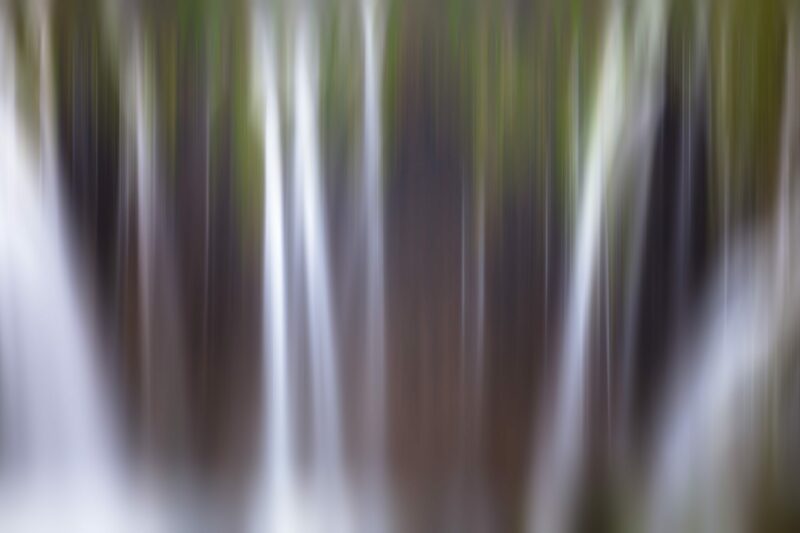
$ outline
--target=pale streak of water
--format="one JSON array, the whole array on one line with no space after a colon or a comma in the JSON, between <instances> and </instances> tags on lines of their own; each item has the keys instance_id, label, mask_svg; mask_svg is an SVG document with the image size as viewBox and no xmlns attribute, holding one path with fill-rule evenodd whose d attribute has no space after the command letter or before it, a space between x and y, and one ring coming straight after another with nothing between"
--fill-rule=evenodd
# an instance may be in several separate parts
<instances>
[{"instance_id":1,"label":"pale streak of water","mask_svg":"<svg viewBox=\"0 0 800 533\"><path fill-rule=\"evenodd\" d=\"M651 123L658 68L662 53L663 7L660 1L641 2L636 12L631 45L636 51L631 55L627 55L624 40L623 9L619 2L613 3L605 32L605 39L586 159L583 168L572 273L568 287L565 322L552 419L547 421L551 430L544 434L533 480L532 506L529 510L528 526L530 530L540 532L560 532L570 529L569 511L575 500L578 481L582 468L588 357L588 340L594 281L597 269L599 243L603 236L603 205L606 193L613 195L619 188L617 175L626 168L618 159L628 151L626 144Z\"/></svg>"},{"instance_id":2,"label":"pale streak of water","mask_svg":"<svg viewBox=\"0 0 800 533\"><path fill-rule=\"evenodd\" d=\"M759 409L758 394L749 394L754 390L764 390L771 365L778 363L784 338L790 333L800 314L800 284L795 276L776 277L775 272L796 270L800 261L797 245L782 253L785 264L775 265L776 250L788 243L780 243L778 226L772 225L754 239L732 242L728 266L718 269L715 290L692 353L694 362L676 376L660 426L657 449L649 483L647 518L647 530L655 533L682 530L693 525L703 531L718 532L735 532L743 528L747 486L752 479L753 453L758 450L755 422L750 415Z\"/></svg>"},{"instance_id":3,"label":"pale streak of water","mask_svg":"<svg viewBox=\"0 0 800 533\"><path fill-rule=\"evenodd\" d=\"M256 46L260 55L254 66L262 83L264 110L265 193L264 238L264 346L266 390L262 493L257 496L254 530L261 531L351 531L356 527L372 532L389 530L389 496L385 468L386 456L384 224L380 109L383 33L383 14L380 3L366 0L359 5L364 43L364 84L361 205L366 247L365 379L363 388L365 401L364 441L367 470L360 496L358 520L352 513L351 481L345 470L340 400L337 339L333 314L329 243L319 145L317 47L313 14L310 6L300 6L289 19L292 25L289 70L291 74L292 178L289 204L285 202L286 175L282 160L281 124L274 24L254 8ZM290 374L294 335L289 332L303 316L305 321L310 376L311 454L309 467L301 472L297 465L294 421L300 416ZM293 254L287 255L287 215L292 218ZM297 273L289 281L290 265Z\"/></svg>"},{"instance_id":4,"label":"pale streak of water","mask_svg":"<svg viewBox=\"0 0 800 533\"><path fill-rule=\"evenodd\" d=\"M275 477L276 491L292 490L287 485L292 477L293 461L292 452L293 444L289 405L289 375L286 314L287 313L283 200L283 173L280 132L280 118L277 94L276 73L272 51L268 49L266 73L267 79L265 131L265 209L266 213L265 252L266 284L268 307L267 311L271 368L270 377L271 390L270 419L272 425L270 447L270 470Z\"/></svg>"},{"instance_id":5,"label":"pale streak of water","mask_svg":"<svg viewBox=\"0 0 800 533\"><path fill-rule=\"evenodd\" d=\"M324 192L321 172L317 104L318 75L314 24L309 6L299 6L293 21L293 53L290 65L293 76L293 143L291 216L294 224L294 250L291 263L287 257L280 110L274 36L262 25L256 24L255 31L263 55L255 67L261 74L264 89L265 195L264 244L265 377L267 382L264 467L265 502L256 501L255 531L297 532L350 531L349 488L345 477L337 352L332 304L331 280ZM289 315L289 308L298 309L300 296L304 294L309 357L311 408L311 461L306 474L300 475L295 468L293 423L300 415L300 408L291 400L294 396L290 376L290 356L296 352L290 342L289 325L299 314ZM298 269L297 283L288 283L288 267ZM265 516L259 516L263 505Z\"/></svg>"},{"instance_id":6,"label":"pale streak of water","mask_svg":"<svg viewBox=\"0 0 800 533\"><path fill-rule=\"evenodd\" d=\"M288 312L284 200L284 179L281 133L281 120L273 27L262 24L262 17L256 15L254 29L259 53L255 70L260 73L263 86L264 112L264 167L265 177L264 200L264 351L265 363L264 383L268 384L266 401L263 445L266 451L262 454L264 492L258 491L257 498L265 498L266 502L256 501L256 509L264 508L264 515L259 514L254 528L259 531L300 531L299 519L301 511L297 505L297 481L293 418L297 415L292 406L287 316Z\"/></svg>"},{"instance_id":7,"label":"pale streak of water","mask_svg":"<svg viewBox=\"0 0 800 533\"><path fill-rule=\"evenodd\" d=\"M108 458L110 453L103 415L97 401L96 370L92 365L93 349L85 311L79 298L64 244L57 207L50 204L56 197L43 194L42 183L56 181L49 176L39 176L39 172L55 168L54 163L45 160L31 143L17 116L14 63L6 33L3 26L2 59L3 81L0 105L1 164L0 181L3 191L0 229L3 307L2 324L4 419L4 442L10 445L12 464L21 468L44 469L49 465L74 468L92 461L92 457ZM39 396L43 390L51 393Z\"/></svg>"},{"instance_id":8,"label":"pale streak of water","mask_svg":"<svg viewBox=\"0 0 800 533\"><path fill-rule=\"evenodd\" d=\"M385 401L384 396L385 318L384 257L384 225L381 164L380 81L382 46L380 14L374 0L362 0L361 5L361 16L364 46L364 129L363 147L364 167L363 196L367 241L367 345L369 373L367 372L372 407L368 418L369 430L375 440L371 445L373 450L382 450L384 446Z\"/></svg>"},{"instance_id":9,"label":"pale streak of water","mask_svg":"<svg viewBox=\"0 0 800 533\"><path fill-rule=\"evenodd\" d=\"M340 490L343 479L341 419L337 364L337 353L331 304L330 267L322 181L321 183L317 97L318 74L310 15L301 9L296 34L294 62L295 121L294 164L295 194L299 195L306 302L308 321L312 380L313 410L314 467L319 481L325 488L324 492L332 491L331 496Z\"/></svg>"},{"instance_id":10,"label":"pale streak of water","mask_svg":"<svg viewBox=\"0 0 800 533\"><path fill-rule=\"evenodd\" d=\"M0 479L0 530L11 533L60 531L90 533L156 530L150 516L136 514L122 484L122 462L115 444L109 398L105 398L88 308L74 274L59 204L55 135L49 89L49 66L44 25L39 26L43 85L40 104L41 137L39 147L32 143L17 113L15 60L4 17L0 22L0 232L0 351L2 403L2 475Z\"/></svg>"},{"instance_id":11,"label":"pale streak of water","mask_svg":"<svg viewBox=\"0 0 800 533\"><path fill-rule=\"evenodd\" d=\"M134 128L136 172L135 178L138 252L138 263L140 306L142 369L144 428L150 428L152 412L153 346L153 324L152 311L154 294L153 289L156 216L155 211L156 202L155 189L155 146L153 117L151 109L152 101L142 42L139 32L135 32L135 36L129 70L129 87L132 87L132 100L133 115L131 119Z\"/></svg>"},{"instance_id":12,"label":"pale streak of water","mask_svg":"<svg viewBox=\"0 0 800 533\"><path fill-rule=\"evenodd\" d=\"M362 520L367 531L383 531L389 527L386 521L388 498L385 467L386 463L386 421L388 414L386 408L386 336L384 260L384 208L382 170L381 86L384 22L383 7L378 0L361 0L360 8L364 55L363 116L363 168L362 197L366 238L367 299L365 328L366 336L366 367L364 388L368 405L364 422L364 451L367 463L366 502L360 507L367 516Z\"/></svg>"},{"instance_id":13,"label":"pale streak of water","mask_svg":"<svg viewBox=\"0 0 800 533\"><path fill-rule=\"evenodd\" d=\"M800 222L792 207L798 200L790 184L794 173L792 155L797 143L798 118L794 100L798 83L797 51L798 39L795 19L791 18L788 35L779 174L775 218L753 236L736 238L723 250L722 263L716 270L714 290L695 340L691 343L693 358L679 370L670 389L656 441L658 445L649 481L646 529L654 533L674 531L692 527L711 532L734 532L744 530L749 486L753 481L754 457L763 452L756 419L767 407L763 392L775 385L769 380L774 368L780 368L782 357L800 315L800 280L795 273L800 265L800 248L792 231Z\"/></svg>"},{"instance_id":14,"label":"pale streak of water","mask_svg":"<svg viewBox=\"0 0 800 533\"><path fill-rule=\"evenodd\" d=\"M601 226L602 196L612 158L611 147L606 144L619 136L618 130L622 120L621 81L622 39L621 14L618 7L612 14L607 28L601 70L601 77L593 127L578 213L579 217L574 254L574 269L568 294L566 324L556 394L553 432L546 437L542 458L537 464L531 526L534 532L558 532L566 529L567 502L571 501L580 466L581 444L583 429L587 325L596 252L599 236L595 229Z\"/></svg>"}]
</instances>

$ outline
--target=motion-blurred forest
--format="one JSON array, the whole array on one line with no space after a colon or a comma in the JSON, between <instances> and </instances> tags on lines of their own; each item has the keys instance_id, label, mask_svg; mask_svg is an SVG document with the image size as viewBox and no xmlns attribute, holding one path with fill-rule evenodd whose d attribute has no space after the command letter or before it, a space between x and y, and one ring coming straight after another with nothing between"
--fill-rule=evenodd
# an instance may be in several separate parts
<instances>
[{"instance_id":1,"label":"motion-blurred forest","mask_svg":"<svg viewBox=\"0 0 800 533\"><path fill-rule=\"evenodd\" d=\"M86 352L108 420L102 423L128 476L154 478L187 517L165 519L164 531L408 532L595 531L793 531L800 527L800 360L796 357L800 319L800 206L796 184L799 159L800 11L789 0L494 0L4 0L0 5L0 123L24 148L1 148L0 251L0 403L0 449L0 527L6 489L14 495L21 457L43 437L25 427L70 425L70 373L50 381L16 371L35 359L53 370L47 354ZM37 194L55 187L58 207L29 208L10 193L32 183ZM92 350L72 350L61 309L86 325ZM51 218L55 245L38 244L30 221ZM62 306L58 282L63 269L78 303ZM15 255L14 237L33 243L28 256ZM317 520L289 522L276 510ZM22 280L46 294L34 302Z\"/></svg>"}]
</instances>

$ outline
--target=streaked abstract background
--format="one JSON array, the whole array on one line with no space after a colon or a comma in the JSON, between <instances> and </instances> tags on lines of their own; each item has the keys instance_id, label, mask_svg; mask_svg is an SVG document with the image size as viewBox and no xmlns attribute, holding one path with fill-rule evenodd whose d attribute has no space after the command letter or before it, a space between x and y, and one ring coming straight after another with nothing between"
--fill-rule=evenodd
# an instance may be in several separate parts
<instances>
[{"instance_id":1,"label":"streaked abstract background","mask_svg":"<svg viewBox=\"0 0 800 533\"><path fill-rule=\"evenodd\" d=\"M800 3L784 0L0 0L0 531L11 533L347 533L792 532L800 527Z\"/></svg>"}]
</instances>

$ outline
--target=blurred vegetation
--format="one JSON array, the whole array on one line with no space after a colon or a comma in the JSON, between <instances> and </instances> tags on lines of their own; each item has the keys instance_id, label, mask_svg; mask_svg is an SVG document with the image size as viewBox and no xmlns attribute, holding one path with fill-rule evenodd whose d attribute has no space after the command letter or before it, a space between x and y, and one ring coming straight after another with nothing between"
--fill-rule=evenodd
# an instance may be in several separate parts
<instances>
[{"instance_id":1,"label":"blurred vegetation","mask_svg":"<svg viewBox=\"0 0 800 533\"><path fill-rule=\"evenodd\" d=\"M554 198L569 212L574 201L576 170L586 140L608 2L580 0L539 2L460 0L437 2L387 0L384 4L383 102L385 146L389 162L415 91L424 91L432 125L454 119L452 137L470 177L487 182L490 196L513 194L518 185L533 180L542 197L546 180L552 181ZM180 102L192 96L209 109L211 180L223 171L234 179L241 227L250 235L257 224L260 207L259 142L250 99L251 79L249 49L251 25L250 2L243 0L188 0L121 2L90 0L65 0L52 3L52 28L60 107L67 107L70 67L91 58L91 97L95 105L111 105L110 112L98 114L101 130L111 134L120 97L121 58L109 44L129 48L133 28L140 32L155 73L155 102L165 180L175 175L179 136L196 134L182 129ZM727 193L733 218L761 211L772 201L774 188L782 102L787 0L710 0L704 3L676 0L670 3L670 46L708 46L713 156L710 163L714 186L710 199L714 212L720 212ZM317 3L321 114L326 153L338 175L347 176L360 130L363 57L357 1ZM33 11L26 2L12 0L10 5L22 71L19 79L24 107L36 110L39 60L26 18ZM275 18L284 59L293 45L286 29L299 7L292 2L265 1ZM697 42L696 24L707 25L707 43ZM667 70L677 77L681 65L671 64Z\"/></svg>"}]
</instances>

